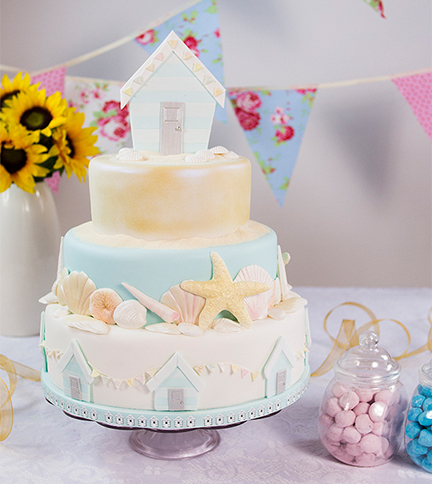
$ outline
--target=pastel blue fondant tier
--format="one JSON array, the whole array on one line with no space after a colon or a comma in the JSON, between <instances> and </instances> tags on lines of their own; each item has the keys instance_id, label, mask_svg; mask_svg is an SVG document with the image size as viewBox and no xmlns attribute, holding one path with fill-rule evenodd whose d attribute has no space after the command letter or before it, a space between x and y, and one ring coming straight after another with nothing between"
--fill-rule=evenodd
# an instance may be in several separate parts
<instances>
[{"instance_id":1,"label":"pastel blue fondant tier","mask_svg":"<svg viewBox=\"0 0 432 484\"><path fill-rule=\"evenodd\" d=\"M122 285L123 282L132 285L147 295L158 300L172 286L187 280L204 281L212 278L212 264L210 256L211 251L217 252L225 262L233 279L243 267L250 265L258 265L267 271L272 278L276 278L277 264L277 238L275 232L270 229L267 233L253 240L236 244L212 246L193 249L155 249L112 247L89 242L77 237L72 229L66 235L64 241L64 262L69 271L83 271L93 280L97 288L112 288L125 300L134 298ZM159 317L149 311L147 320L150 324L162 321Z\"/></svg>"}]
</instances>

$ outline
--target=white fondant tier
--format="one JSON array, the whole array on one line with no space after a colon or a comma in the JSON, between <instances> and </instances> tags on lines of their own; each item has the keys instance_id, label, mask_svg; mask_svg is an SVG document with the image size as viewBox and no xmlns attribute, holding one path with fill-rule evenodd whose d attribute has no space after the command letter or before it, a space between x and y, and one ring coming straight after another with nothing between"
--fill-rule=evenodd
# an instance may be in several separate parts
<instances>
[{"instance_id":1,"label":"white fondant tier","mask_svg":"<svg viewBox=\"0 0 432 484\"><path fill-rule=\"evenodd\" d=\"M82 365L88 364L86 382L82 376L82 385L89 385L89 401L97 404L134 409L155 409L155 389L163 379L157 374L175 354L179 356L179 367L197 390L197 410L227 407L283 393L299 381L307 365L307 310L302 308L280 320L268 318L254 322L250 329L243 329L235 333L219 333L211 328L198 337L154 333L144 329L130 330L111 325L108 334L98 335L72 328L62 322L62 318L54 315L60 306L56 304L49 304L46 309L44 320L44 350L47 355L47 368L50 379L60 389L70 385L70 374L80 376ZM69 360L63 356L75 345L82 351L76 361ZM277 387L277 372L286 371L286 384ZM79 358L84 362L79 369Z\"/></svg>"},{"instance_id":2,"label":"white fondant tier","mask_svg":"<svg viewBox=\"0 0 432 484\"><path fill-rule=\"evenodd\" d=\"M97 231L104 234L123 234L150 240L187 238L192 237L219 237L233 232L248 222L250 213L251 169L249 160L242 157L230 159L218 154L208 161L191 163L186 161L187 154L166 156L151 152L140 152L144 160L131 161L118 159L115 155L105 155L96 157L90 162L89 175L92 220Z\"/></svg>"}]
</instances>

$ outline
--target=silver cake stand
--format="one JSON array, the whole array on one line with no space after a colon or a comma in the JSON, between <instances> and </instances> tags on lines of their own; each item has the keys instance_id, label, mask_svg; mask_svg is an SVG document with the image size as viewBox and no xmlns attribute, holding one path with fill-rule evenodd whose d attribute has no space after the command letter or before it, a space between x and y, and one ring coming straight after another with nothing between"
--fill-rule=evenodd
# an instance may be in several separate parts
<instances>
[{"instance_id":1,"label":"silver cake stand","mask_svg":"<svg viewBox=\"0 0 432 484\"><path fill-rule=\"evenodd\" d=\"M309 366L307 365L301 378L295 385L283 393L269 399L261 399L227 409L212 409L203 411L187 412L162 412L154 411L147 413L136 410L116 408L76 400L67 396L57 387L53 384L45 371L41 371L41 381L46 400L51 404L60 408L69 417L81 420L94 421L107 428L131 431L129 442L132 449L141 454L154 459L175 460L193 458L209 452L216 448L220 442L220 436L217 430L235 427L251 420L273 416L302 397L309 385Z\"/></svg>"}]
</instances>

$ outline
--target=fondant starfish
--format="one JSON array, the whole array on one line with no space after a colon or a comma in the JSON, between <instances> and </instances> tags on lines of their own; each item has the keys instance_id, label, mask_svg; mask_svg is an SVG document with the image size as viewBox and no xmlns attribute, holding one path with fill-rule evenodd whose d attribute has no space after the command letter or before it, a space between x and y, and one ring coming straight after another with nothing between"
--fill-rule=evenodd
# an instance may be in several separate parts
<instances>
[{"instance_id":1,"label":"fondant starfish","mask_svg":"<svg viewBox=\"0 0 432 484\"><path fill-rule=\"evenodd\" d=\"M269 290L269 285L252 281L242 281L234 282L222 258L216 253L212 251L211 256L213 267L213 276L211 280L207 281L185 281L180 284L181 288L186 291L205 298L205 305L199 316L199 326L204 330L208 328L216 316L223 310L228 310L237 319L240 324L246 328L250 327L252 322L243 299Z\"/></svg>"}]
</instances>

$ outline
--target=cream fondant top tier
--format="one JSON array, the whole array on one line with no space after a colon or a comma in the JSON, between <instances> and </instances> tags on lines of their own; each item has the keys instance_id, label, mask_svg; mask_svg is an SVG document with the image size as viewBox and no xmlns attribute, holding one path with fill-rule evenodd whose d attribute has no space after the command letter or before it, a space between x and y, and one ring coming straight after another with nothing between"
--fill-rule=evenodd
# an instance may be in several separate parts
<instances>
[{"instance_id":1,"label":"cream fondant top tier","mask_svg":"<svg viewBox=\"0 0 432 484\"><path fill-rule=\"evenodd\" d=\"M220 237L233 232L248 222L250 210L251 169L249 160L230 152L215 154L208 150L192 155L182 154L165 156L152 152L127 150L115 155L104 155L96 157L90 162L89 173L92 221L96 231L105 234L123 234L148 240L171 239L194 237Z\"/></svg>"}]
</instances>

